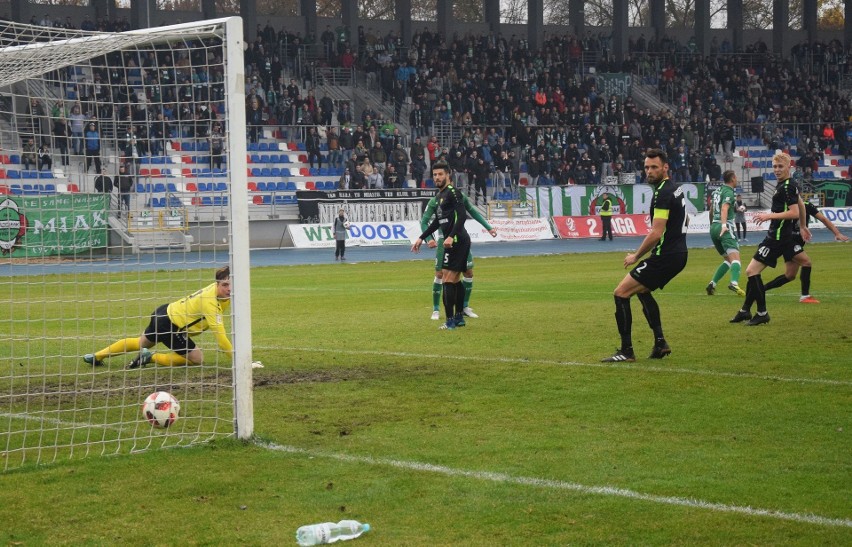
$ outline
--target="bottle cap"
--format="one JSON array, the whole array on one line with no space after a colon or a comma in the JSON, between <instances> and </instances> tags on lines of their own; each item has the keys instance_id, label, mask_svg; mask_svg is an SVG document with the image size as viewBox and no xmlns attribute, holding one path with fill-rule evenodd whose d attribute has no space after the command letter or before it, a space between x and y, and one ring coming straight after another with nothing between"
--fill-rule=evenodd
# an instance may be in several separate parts
<instances>
[{"instance_id":1,"label":"bottle cap","mask_svg":"<svg viewBox=\"0 0 852 547\"><path fill-rule=\"evenodd\" d=\"M364 524L363 525L363 530L364 532L368 532L372 529L371 528L370 524L366 523Z\"/></svg>"}]
</instances>

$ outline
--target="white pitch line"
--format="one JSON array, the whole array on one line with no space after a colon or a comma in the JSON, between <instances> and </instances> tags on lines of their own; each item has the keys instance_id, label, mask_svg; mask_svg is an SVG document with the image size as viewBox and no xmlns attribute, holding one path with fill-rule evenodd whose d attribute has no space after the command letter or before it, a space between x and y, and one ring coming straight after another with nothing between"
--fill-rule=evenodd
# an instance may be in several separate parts
<instances>
[{"instance_id":1,"label":"white pitch line","mask_svg":"<svg viewBox=\"0 0 852 547\"><path fill-rule=\"evenodd\" d=\"M742 373L700 370L619 363L590 363L519 358L495 358L489 357L425 354L405 352L395 352L368 350L350 350L280 346L260 346L254 346L254 350L277 350L356 355L375 355L379 356L427 359L432 361L447 360L490 362L495 362L513 364L536 364L560 366L626 370L641 372L653 372L740 379L751 379L765 381L810 384L838 386L852 386L852 381L815 378L805 378L759 375L746 372Z\"/></svg>"},{"instance_id":2,"label":"white pitch line","mask_svg":"<svg viewBox=\"0 0 852 547\"><path fill-rule=\"evenodd\" d=\"M644 493L622 488L607 486L591 486L563 481L531 477L515 476L503 473L459 469L419 462L323 452L265 442L256 442L258 446L280 452L331 459L346 462L392 467L405 470L435 473L451 477L462 477L504 484L511 484L577 492L587 494L625 498L659 504L679 506L725 513L734 513L754 517L760 517L827 526L852 528L852 519L831 518L813 514L793 513L776 510L703 501L699 499L657 495Z\"/></svg>"}]
</instances>

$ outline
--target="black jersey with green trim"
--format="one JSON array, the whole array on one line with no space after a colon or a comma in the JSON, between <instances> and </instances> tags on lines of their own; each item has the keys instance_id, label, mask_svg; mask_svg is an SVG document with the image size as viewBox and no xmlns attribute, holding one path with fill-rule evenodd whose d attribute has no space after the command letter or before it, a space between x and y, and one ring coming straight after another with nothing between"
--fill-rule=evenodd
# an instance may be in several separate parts
<instances>
[{"instance_id":1,"label":"black jersey with green trim","mask_svg":"<svg viewBox=\"0 0 852 547\"><path fill-rule=\"evenodd\" d=\"M456 238L463 237L469 237L464 226L467 216L463 195L461 192L452 185L448 184L437 195L437 208L435 218L420 236L422 241L440 227L442 235L445 239L451 237Z\"/></svg>"},{"instance_id":2,"label":"black jersey with green trim","mask_svg":"<svg viewBox=\"0 0 852 547\"><path fill-rule=\"evenodd\" d=\"M782 213L788 211L790 206L798 203L799 197L799 188L793 179L789 178L779 182L772 197L771 213ZM768 237L778 241L786 239L793 235L795 226L797 221L789 219L773 219L770 223L768 231Z\"/></svg>"},{"instance_id":3,"label":"black jersey with green trim","mask_svg":"<svg viewBox=\"0 0 852 547\"><path fill-rule=\"evenodd\" d=\"M812 218L815 219L817 214L820 212L818 207L809 202L804 202L806 214L806 222L810 223ZM801 229L800 224L798 219L794 220L793 233L794 235L798 235L801 233Z\"/></svg>"},{"instance_id":4,"label":"black jersey with green trim","mask_svg":"<svg viewBox=\"0 0 852 547\"><path fill-rule=\"evenodd\" d=\"M660 240L652 250L652 255L661 255L687 252L685 232L686 214L685 197L681 188L669 179L665 179L653 187L654 192L651 203L651 224L656 214L666 213L667 217L665 230Z\"/></svg>"}]
</instances>

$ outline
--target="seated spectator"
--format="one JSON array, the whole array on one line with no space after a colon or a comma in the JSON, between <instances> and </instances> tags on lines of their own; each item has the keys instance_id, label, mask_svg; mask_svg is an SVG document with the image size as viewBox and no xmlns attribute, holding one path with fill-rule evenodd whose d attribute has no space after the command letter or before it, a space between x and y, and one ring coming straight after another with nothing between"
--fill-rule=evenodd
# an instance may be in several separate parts
<instances>
[{"instance_id":1,"label":"seated spectator","mask_svg":"<svg viewBox=\"0 0 852 547\"><path fill-rule=\"evenodd\" d=\"M38 170L42 170L46 166L48 171L52 171L52 161L50 149L46 142L43 142L41 146L37 149L38 165Z\"/></svg>"},{"instance_id":2,"label":"seated spectator","mask_svg":"<svg viewBox=\"0 0 852 547\"><path fill-rule=\"evenodd\" d=\"M37 152L33 138L29 138L23 147L23 151L21 156L21 160L25 170L29 170L37 165Z\"/></svg>"},{"instance_id":3,"label":"seated spectator","mask_svg":"<svg viewBox=\"0 0 852 547\"><path fill-rule=\"evenodd\" d=\"M396 169L396 165L393 163L389 163L386 168L385 175L384 183L386 188L402 188L404 184L404 177L400 176Z\"/></svg>"}]
</instances>

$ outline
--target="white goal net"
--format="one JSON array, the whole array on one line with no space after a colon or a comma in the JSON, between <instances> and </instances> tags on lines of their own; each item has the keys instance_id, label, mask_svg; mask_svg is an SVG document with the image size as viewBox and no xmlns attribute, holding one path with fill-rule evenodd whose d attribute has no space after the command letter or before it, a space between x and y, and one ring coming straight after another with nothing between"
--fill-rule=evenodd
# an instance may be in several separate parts
<instances>
[{"instance_id":1,"label":"white goal net","mask_svg":"<svg viewBox=\"0 0 852 547\"><path fill-rule=\"evenodd\" d=\"M0 305L5 311L0 318L0 470L95 455L121 454L161 447L188 445L227 436L247 437L253 434L243 46L241 18L223 19L119 33L95 33L0 22ZM200 364L160 343L146 366L130 366L140 354L138 342L156 309L182 299L216 282L216 270L229 265L232 283L231 308L223 314L224 334L233 345L233 354L221 350L221 339L207 331L190 338L204 354ZM169 391L180 403L179 418L168 428L154 428L142 413L143 400L155 391ZM177 318L175 325L192 330Z\"/></svg>"}]
</instances>

